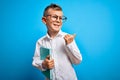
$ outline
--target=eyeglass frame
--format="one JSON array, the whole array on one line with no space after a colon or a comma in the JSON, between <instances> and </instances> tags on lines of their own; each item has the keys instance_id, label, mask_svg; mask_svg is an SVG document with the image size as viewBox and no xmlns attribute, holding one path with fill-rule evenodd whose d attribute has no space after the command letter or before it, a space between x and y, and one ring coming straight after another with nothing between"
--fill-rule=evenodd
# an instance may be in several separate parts
<instances>
[{"instance_id":1,"label":"eyeglass frame","mask_svg":"<svg viewBox=\"0 0 120 80\"><path fill-rule=\"evenodd\" d=\"M47 15L44 17L50 16L51 20L53 21L57 21L57 20L59 16L59 20L62 22L64 22L68 19L67 18L66 16L62 16L52 15Z\"/></svg>"}]
</instances>

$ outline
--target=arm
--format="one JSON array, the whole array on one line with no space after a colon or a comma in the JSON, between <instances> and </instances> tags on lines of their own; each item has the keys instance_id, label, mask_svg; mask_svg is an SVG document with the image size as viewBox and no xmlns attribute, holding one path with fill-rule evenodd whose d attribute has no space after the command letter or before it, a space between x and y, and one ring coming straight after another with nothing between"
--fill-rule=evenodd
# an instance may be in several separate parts
<instances>
[{"instance_id":1,"label":"arm","mask_svg":"<svg viewBox=\"0 0 120 80\"><path fill-rule=\"evenodd\" d=\"M35 54L34 55L32 65L43 71L45 71L47 69L52 69L54 66L54 60L53 59L49 60L50 56L46 57L46 59L44 60L40 60L40 44L38 43L37 42L36 47Z\"/></svg>"},{"instance_id":2,"label":"arm","mask_svg":"<svg viewBox=\"0 0 120 80\"><path fill-rule=\"evenodd\" d=\"M45 69L44 69L42 65L43 61L44 60L40 60L40 45L38 41L36 44L36 47L33 59L32 65L37 68L43 71L47 70Z\"/></svg>"},{"instance_id":3,"label":"arm","mask_svg":"<svg viewBox=\"0 0 120 80\"><path fill-rule=\"evenodd\" d=\"M72 63L75 64L79 64L82 60L82 55L81 55L79 50L76 44L75 45L75 41L73 41L73 42L65 46L65 48Z\"/></svg>"},{"instance_id":4,"label":"arm","mask_svg":"<svg viewBox=\"0 0 120 80\"><path fill-rule=\"evenodd\" d=\"M65 48L67 52L69 58L73 64L79 64L82 60L82 55L81 55L79 50L74 40L74 36L72 35L65 35L65 37L64 38L66 43Z\"/></svg>"}]
</instances>

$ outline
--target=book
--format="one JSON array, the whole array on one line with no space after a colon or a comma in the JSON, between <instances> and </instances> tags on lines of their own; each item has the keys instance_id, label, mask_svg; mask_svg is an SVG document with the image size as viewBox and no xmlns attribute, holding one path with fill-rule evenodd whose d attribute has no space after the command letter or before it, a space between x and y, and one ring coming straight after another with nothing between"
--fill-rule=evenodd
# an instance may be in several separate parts
<instances>
[{"instance_id":1,"label":"book","mask_svg":"<svg viewBox=\"0 0 120 80\"><path fill-rule=\"evenodd\" d=\"M40 57L41 55L40 59L43 60L45 60L48 55L50 55L51 58L51 49L47 48L41 46L40 49ZM52 80L52 70L48 69L46 71L42 71L42 72L48 79Z\"/></svg>"}]
</instances>

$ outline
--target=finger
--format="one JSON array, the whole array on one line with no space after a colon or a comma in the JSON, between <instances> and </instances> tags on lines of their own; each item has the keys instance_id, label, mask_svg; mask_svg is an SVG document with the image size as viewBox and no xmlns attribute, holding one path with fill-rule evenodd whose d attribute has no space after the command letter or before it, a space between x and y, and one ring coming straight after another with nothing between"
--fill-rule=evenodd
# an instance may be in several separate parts
<instances>
[{"instance_id":1,"label":"finger","mask_svg":"<svg viewBox=\"0 0 120 80\"><path fill-rule=\"evenodd\" d=\"M73 36L75 39L76 35L77 34L71 34L73 35L68 34L64 37L68 37Z\"/></svg>"},{"instance_id":2,"label":"finger","mask_svg":"<svg viewBox=\"0 0 120 80\"><path fill-rule=\"evenodd\" d=\"M66 38L70 36L69 34L66 34L65 37Z\"/></svg>"},{"instance_id":3,"label":"finger","mask_svg":"<svg viewBox=\"0 0 120 80\"><path fill-rule=\"evenodd\" d=\"M54 66L54 64L49 64L48 67L50 69L52 69Z\"/></svg>"},{"instance_id":4,"label":"finger","mask_svg":"<svg viewBox=\"0 0 120 80\"><path fill-rule=\"evenodd\" d=\"M76 34L71 35L75 38L76 36Z\"/></svg>"},{"instance_id":5,"label":"finger","mask_svg":"<svg viewBox=\"0 0 120 80\"><path fill-rule=\"evenodd\" d=\"M46 59L50 59L50 55L49 54L46 58Z\"/></svg>"},{"instance_id":6,"label":"finger","mask_svg":"<svg viewBox=\"0 0 120 80\"><path fill-rule=\"evenodd\" d=\"M45 61L47 64L51 62L50 61L47 57L45 60Z\"/></svg>"},{"instance_id":7,"label":"finger","mask_svg":"<svg viewBox=\"0 0 120 80\"><path fill-rule=\"evenodd\" d=\"M52 62L47 64L50 65L48 66L53 65L55 64Z\"/></svg>"},{"instance_id":8,"label":"finger","mask_svg":"<svg viewBox=\"0 0 120 80\"><path fill-rule=\"evenodd\" d=\"M53 68L54 66L54 64L51 64L50 67Z\"/></svg>"},{"instance_id":9,"label":"finger","mask_svg":"<svg viewBox=\"0 0 120 80\"><path fill-rule=\"evenodd\" d=\"M63 38L66 40L68 40L70 36L71 35L67 35Z\"/></svg>"},{"instance_id":10,"label":"finger","mask_svg":"<svg viewBox=\"0 0 120 80\"><path fill-rule=\"evenodd\" d=\"M50 64L54 64L54 60L52 60L48 63Z\"/></svg>"},{"instance_id":11,"label":"finger","mask_svg":"<svg viewBox=\"0 0 120 80\"><path fill-rule=\"evenodd\" d=\"M66 40L70 41L71 40L75 37L71 35L67 37Z\"/></svg>"}]
</instances>

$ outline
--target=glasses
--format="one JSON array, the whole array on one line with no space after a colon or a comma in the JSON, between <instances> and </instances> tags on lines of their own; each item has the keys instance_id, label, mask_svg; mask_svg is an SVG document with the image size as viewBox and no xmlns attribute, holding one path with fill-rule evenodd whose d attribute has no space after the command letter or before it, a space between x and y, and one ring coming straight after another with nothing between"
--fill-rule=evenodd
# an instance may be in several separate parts
<instances>
[{"instance_id":1,"label":"glasses","mask_svg":"<svg viewBox=\"0 0 120 80\"><path fill-rule=\"evenodd\" d=\"M67 17L63 16L52 15L48 15L46 16L50 16L50 17L52 21L57 21L58 19L58 17L61 22L65 22L67 19Z\"/></svg>"}]
</instances>

